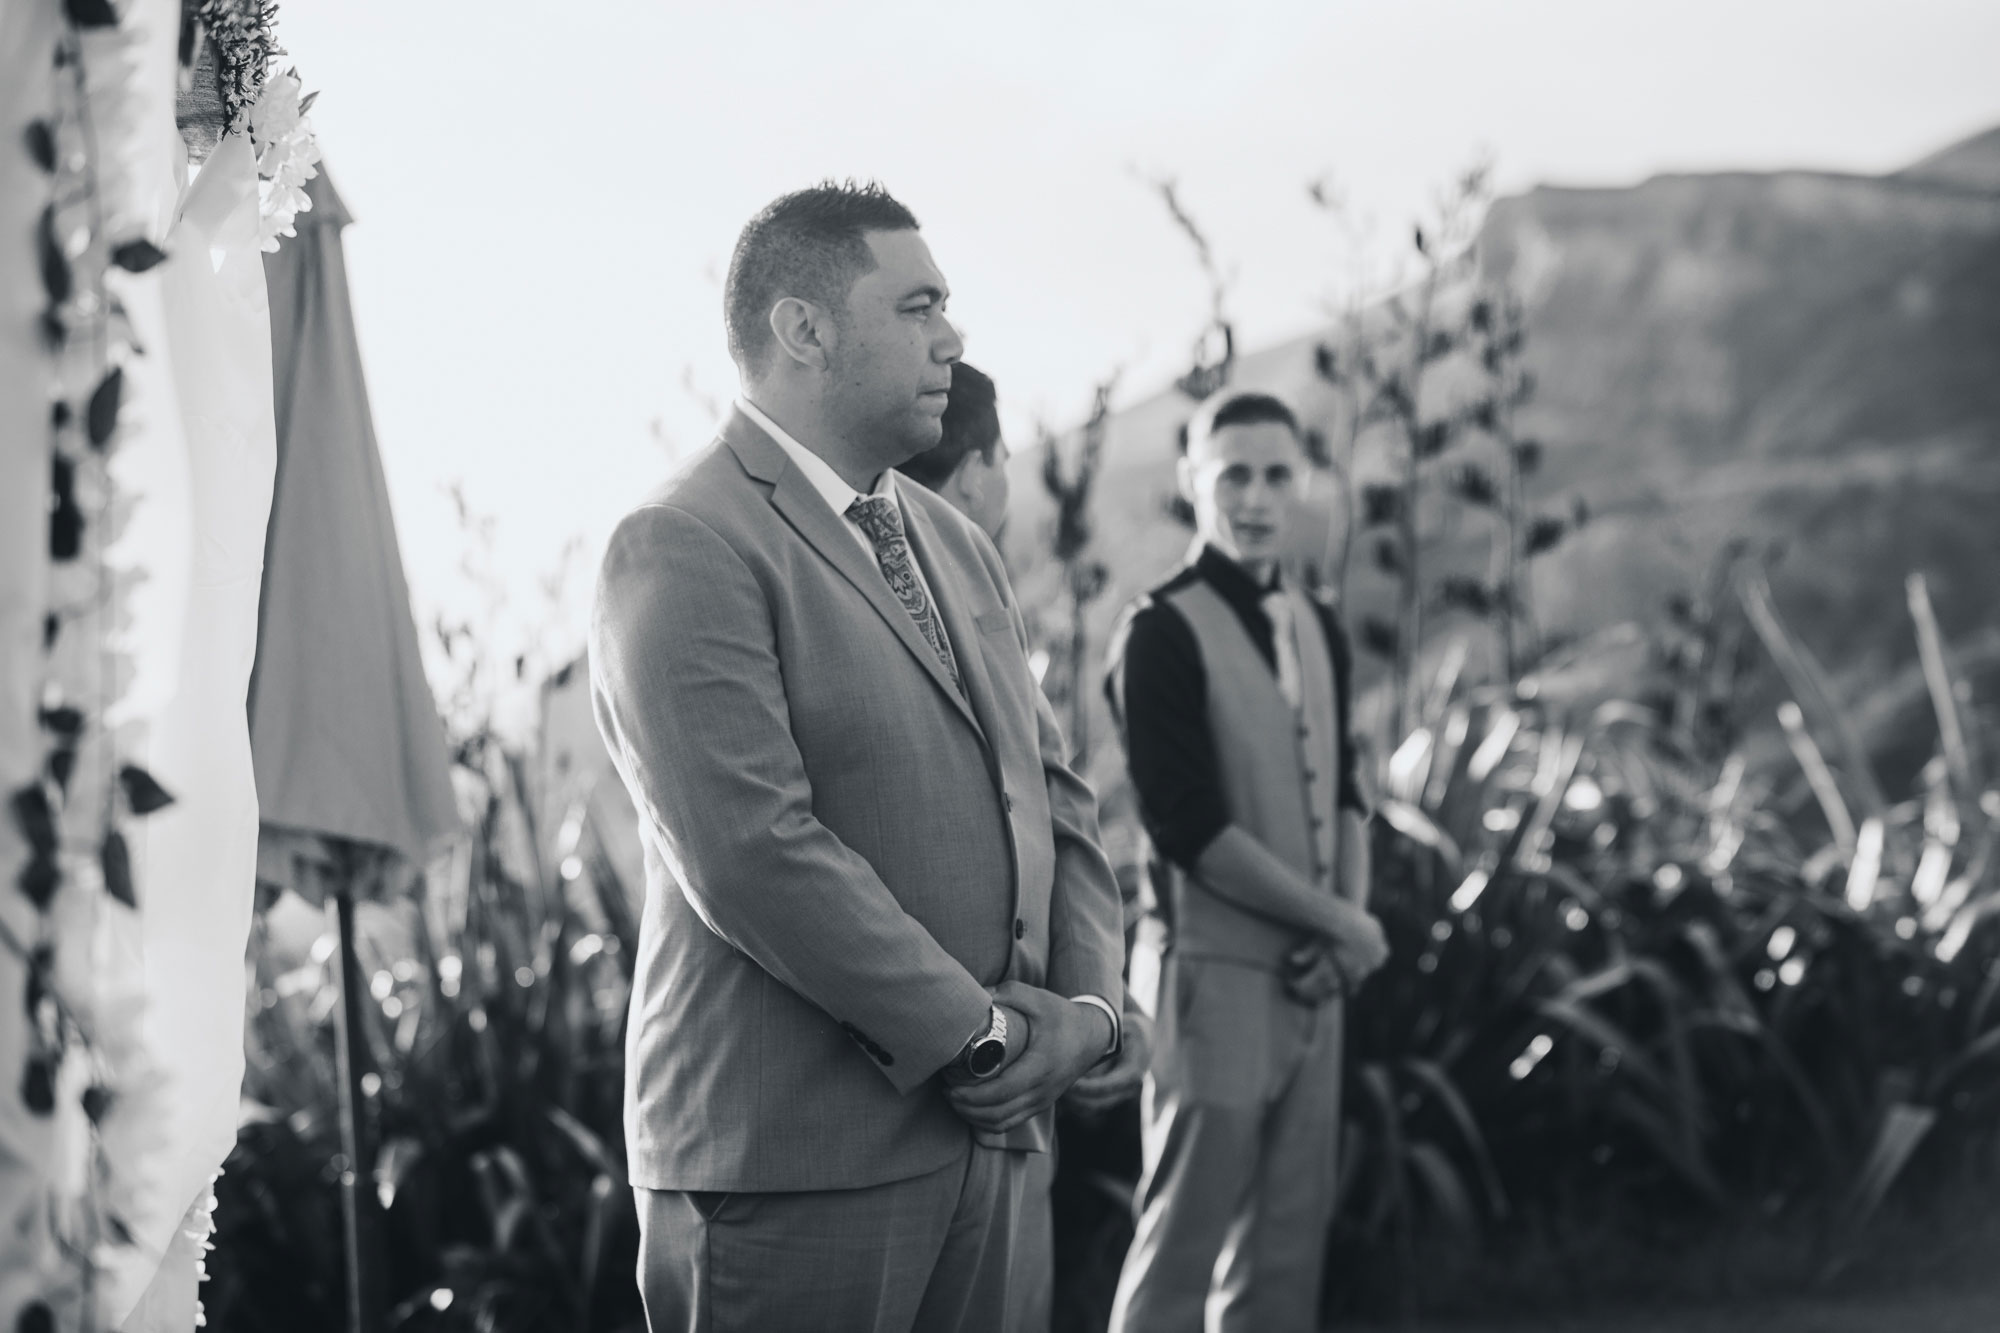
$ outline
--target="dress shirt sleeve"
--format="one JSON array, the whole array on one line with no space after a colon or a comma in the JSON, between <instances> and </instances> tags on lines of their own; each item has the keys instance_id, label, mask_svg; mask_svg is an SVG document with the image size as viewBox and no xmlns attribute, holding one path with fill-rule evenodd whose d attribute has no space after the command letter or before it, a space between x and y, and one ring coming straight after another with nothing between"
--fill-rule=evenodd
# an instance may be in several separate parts
<instances>
[{"instance_id":1,"label":"dress shirt sleeve","mask_svg":"<svg viewBox=\"0 0 2000 1333\"><path fill-rule=\"evenodd\" d=\"M1111 1022L1112 1036L1104 1053L1106 1057L1117 1052L1122 1042L1122 1021L1119 1013L1106 998L1092 994L1084 994L1070 997L1073 1002L1096 1008L1103 1012Z\"/></svg>"},{"instance_id":2,"label":"dress shirt sleeve","mask_svg":"<svg viewBox=\"0 0 2000 1333\"><path fill-rule=\"evenodd\" d=\"M1192 629L1177 611L1156 601L1134 611L1113 641L1107 687L1123 741L1144 827L1161 854L1190 873L1206 848L1230 823L1208 719L1206 674Z\"/></svg>"}]
</instances>

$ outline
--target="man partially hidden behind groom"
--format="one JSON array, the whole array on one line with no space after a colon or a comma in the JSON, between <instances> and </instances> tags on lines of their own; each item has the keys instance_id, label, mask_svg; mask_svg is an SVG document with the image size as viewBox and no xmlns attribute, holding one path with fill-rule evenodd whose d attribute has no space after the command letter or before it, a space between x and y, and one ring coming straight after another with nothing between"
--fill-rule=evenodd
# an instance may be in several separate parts
<instances>
[{"instance_id":1,"label":"man partially hidden behind groom","mask_svg":"<svg viewBox=\"0 0 2000 1333\"><path fill-rule=\"evenodd\" d=\"M944 311L949 289L908 210L879 187L825 184L777 199L743 229L725 282L725 325L744 391L717 440L616 529L600 571L590 653L596 719L640 815L648 879L627 1046L626 1140L642 1231L640 1278L651 1330L1005 1330L1028 1153L1047 1150L1051 1104L1118 1045L1123 949L1119 892L1099 842L1093 793L1066 765L1064 741L1028 667L1024 628L997 551L977 528L921 486L897 482L892 466L936 444L960 341Z\"/></svg>"}]
</instances>

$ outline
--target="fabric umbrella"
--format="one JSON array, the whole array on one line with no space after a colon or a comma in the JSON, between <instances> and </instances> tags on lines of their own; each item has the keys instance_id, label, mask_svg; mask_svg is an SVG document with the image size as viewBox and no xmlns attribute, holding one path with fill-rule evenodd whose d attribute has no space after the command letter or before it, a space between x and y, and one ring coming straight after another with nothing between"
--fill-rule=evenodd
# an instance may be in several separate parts
<instances>
[{"instance_id":1,"label":"fabric umbrella","mask_svg":"<svg viewBox=\"0 0 2000 1333\"><path fill-rule=\"evenodd\" d=\"M363 1230L373 1197L365 1185L370 1157L358 1111L367 1052L357 1037L362 988L354 953L354 897L381 890L389 873L414 874L438 843L461 828L443 729L424 672L362 370L339 232L351 219L323 167L306 186L312 208L296 217L297 238L267 257L278 464L264 566L257 658L250 686L250 729L257 794L262 808L257 879L298 891L324 907L338 942L339 995L334 1011L341 1142L346 1326L355 1333L380 1327L376 1246Z\"/></svg>"},{"instance_id":2,"label":"fabric umbrella","mask_svg":"<svg viewBox=\"0 0 2000 1333\"><path fill-rule=\"evenodd\" d=\"M443 730L426 680L363 375L339 231L352 220L323 167L306 188L313 207L296 218L298 236L265 258L273 347L278 460L265 563L257 660L251 683L250 712L255 779L268 848L277 833L325 836L395 851L410 865L422 865L437 842L461 829ZM267 853L259 875L306 889Z\"/></svg>"}]
</instances>

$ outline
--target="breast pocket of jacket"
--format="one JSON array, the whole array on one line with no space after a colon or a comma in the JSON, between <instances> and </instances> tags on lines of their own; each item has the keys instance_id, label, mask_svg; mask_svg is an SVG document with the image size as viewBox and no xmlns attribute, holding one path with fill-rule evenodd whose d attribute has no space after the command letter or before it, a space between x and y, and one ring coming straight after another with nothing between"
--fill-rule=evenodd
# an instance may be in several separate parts
<instances>
[{"instance_id":1,"label":"breast pocket of jacket","mask_svg":"<svg viewBox=\"0 0 2000 1333\"><path fill-rule=\"evenodd\" d=\"M975 615L975 624L982 635L1001 634L1011 634L1013 630L1013 620L1007 609L1003 607Z\"/></svg>"}]
</instances>

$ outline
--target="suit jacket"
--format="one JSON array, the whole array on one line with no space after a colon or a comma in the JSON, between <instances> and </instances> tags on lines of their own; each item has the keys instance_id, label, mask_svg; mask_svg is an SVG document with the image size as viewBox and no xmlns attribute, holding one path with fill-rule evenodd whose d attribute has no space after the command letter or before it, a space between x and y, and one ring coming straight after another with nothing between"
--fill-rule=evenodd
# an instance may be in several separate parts
<instances>
[{"instance_id":1,"label":"suit jacket","mask_svg":"<svg viewBox=\"0 0 2000 1333\"><path fill-rule=\"evenodd\" d=\"M640 815L648 878L627 1043L626 1131L632 1184L659 1189L766 1191L860 1188L939 1169L964 1151L970 1129L949 1107L934 1076L986 1022L990 987L1006 979L1120 1002L1120 893L1099 843L1094 793L1067 765L1064 740L1027 664L1025 629L998 554L982 533L943 501L914 485L898 489L906 530L951 641L966 693L962 696L865 549L773 439L735 412L717 441L615 530L602 566L590 636L595 717ZM1046 1147L1047 1116L1009 1137L1008 1146Z\"/></svg>"}]
</instances>

